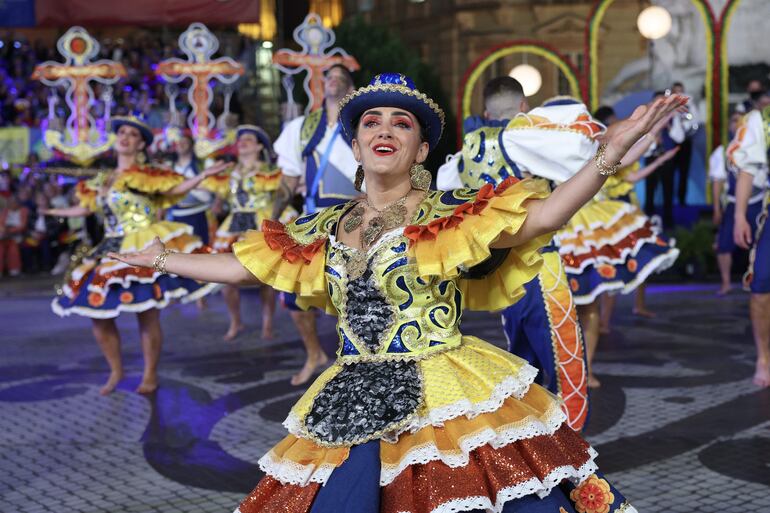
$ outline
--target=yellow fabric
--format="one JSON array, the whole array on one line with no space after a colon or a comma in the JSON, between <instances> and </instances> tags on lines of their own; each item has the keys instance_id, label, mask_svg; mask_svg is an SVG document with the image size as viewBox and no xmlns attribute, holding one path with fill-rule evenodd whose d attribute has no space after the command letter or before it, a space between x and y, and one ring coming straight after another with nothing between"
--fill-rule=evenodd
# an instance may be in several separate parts
<instances>
[{"instance_id":1,"label":"yellow fabric","mask_svg":"<svg viewBox=\"0 0 770 513\"><path fill-rule=\"evenodd\" d=\"M589 232L582 230L578 231L577 236L566 236L560 239L561 246L574 246L580 248L601 246L614 238L621 237L627 235L643 226L643 222L638 213L631 212L623 215L614 223L610 227L601 226Z\"/></svg>"},{"instance_id":2,"label":"yellow fabric","mask_svg":"<svg viewBox=\"0 0 770 513\"><path fill-rule=\"evenodd\" d=\"M324 273L324 265L326 258L324 247L318 250L308 264L301 259L292 263L284 258L280 249L274 250L269 247L265 241L263 231L249 230L242 239L233 245L233 252L243 266L247 269L260 281L278 290L298 294L297 301L299 306L305 308L312 306L322 308L330 314L336 314L336 310L329 300Z\"/></svg>"},{"instance_id":3,"label":"yellow fabric","mask_svg":"<svg viewBox=\"0 0 770 513\"><path fill-rule=\"evenodd\" d=\"M207 177L201 182L199 187L208 190L213 193L225 198L228 196L230 188L230 173L224 173Z\"/></svg>"},{"instance_id":4,"label":"yellow fabric","mask_svg":"<svg viewBox=\"0 0 770 513\"><path fill-rule=\"evenodd\" d=\"M347 459L349 452L349 447L331 448L322 447L309 440L298 438L292 435L288 435L271 449L267 455L275 462L287 460L291 462L306 466L309 465L314 465L315 467L332 466L336 467L340 465Z\"/></svg>"},{"instance_id":5,"label":"yellow fabric","mask_svg":"<svg viewBox=\"0 0 770 513\"><path fill-rule=\"evenodd\" d=\"M135 167L122 172L116 180L113 186L114 189L121 189L130 188L146 194L155 194L154 201L159 208L168 208L179 202L185 195L163 195L186 180L183 176L171 170L159 169L155 169L144 167Z\"/></svg>"},{"instance_id":6,"label":"yellow fabric","mask_svg":"<svg viewBox=\"0 0 770 513\"><path fill-rule=\"evenodd\" d=\"M557 233L557 237L560 242L565 238L573 237L583 232L590 233L597 229L602 228L611 230L617 222L621 219L628 213L634 210L633 207L626 203L612 200L592 200L581 208Z\"/></svg>"},{"instance_id":7,"label":"yellow fabric","mask_svg":"<svg viewBox=\"0 0 770 513\"><path fill-rule=\"evenodd\" d=\"M419 275L424 276L435 275L449 278L457 276L462 268L469 268L482 262L490 257L490 246L502 233L515 234L521 227L528 214L524 203L529 200L546 198L550 193L546 181L527 179L512 185L499 195L494 196L488 200L488 205L478 214L465 213L463 220L456 227L440 229L433 240L418 240L412 246L409 252L416 258ZM546 234L514 249L519 254L526 267L521 269L520 279L526 279L518 285L523 285L538 273L540 259L535 250L547 244L553 234Z\"/></svg>"},{"instance_id":8,"label":"yellow fabric","mask_svg":"<svg viewBox=\"0 0 770 513\"><path fill-rule=\"evenodd\" d=\"M98 190L103 182L105 175L100 173L99 175L84 181L78 183L75 189L76 196L80 206L86 208L92 212L97 211L97 204L96 202Z\"/></svg>"},{"instance_id":9,"label":"yellow fabric","mask_svg":"<svg viewBox=\"0 0 770 513\"><path fill-rule=\"evenodd\" d=\"M462 401L467 401L474 404L488 401L496 387L500 386L506 378L518 378L520 372L527 362L474 336L462 336L462 346L417 362L423 378L424 394L424 403L418 410L418 416L423 417L428 416L432 410L444 408Z\"/></svg>"},{"instance_id":10,"label":"yellow fabric","mask_svg":"<svg viewBox=\"0 0 770 513\"><path fill-rule=\"evenodd\" d=\"M181 236L192 234L192 226L182 223L166 221L160 221L149 226L149 227L126 233L122 241L120 251L123 252L130 252L141 251L150 245L156 236L164 243L168 243ZM199 239L195 238L189 239L186 238L181 241L176 241L172 243L173 249L180 250L179 245L184 243L184 240L192 242Z\"/></svg>"},{"instance_id":11,"label":"yellow fabric","mask_svg":"<svg viewBox=\"0 0 770 513\"><path fill-rule=\"evenodd\" d=\"M627 180L627 174L638 171L640 167L639 162L635 162L632 164L624 167L618 170L616 174L609 177L603 187L603 191L609 199L614 199L626 196L634 189L635 185Z\"/></svg>"}]
</instances>

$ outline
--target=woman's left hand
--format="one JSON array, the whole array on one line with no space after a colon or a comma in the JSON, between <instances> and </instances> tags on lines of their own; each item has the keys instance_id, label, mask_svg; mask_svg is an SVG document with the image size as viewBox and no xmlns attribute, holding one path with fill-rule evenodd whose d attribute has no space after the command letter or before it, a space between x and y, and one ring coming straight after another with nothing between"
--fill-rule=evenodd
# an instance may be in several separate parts
<instances>
[{"instance_id":1,"label":"woman's left hand","mask_svg":"<svg viewBox=\"0 0 770 513\"><path fill-rule=\"evenodd\" d=\"M161 252L165 250L165 246L157 236L150 245L142 251L130 253L120 253L110 252L106 255L111 258L135 267L152 268L155 260Z\"/></svg>"},{"instance_id":2,"label":"woman's left hand","mask_svg":"<svg viewBox=\"0 0 770 513\"><path fill-rule=\"evenodd\" d=\"M644 135L652 131L658 123L667 118L674 112L683 107L688 101L688 97L681 95L673 95L658 99L647 105L637 107L629 118L615 123L609 128L605 138L607 142L607 162L618 162L631 147Z\"/></svg>"}]
</instances>

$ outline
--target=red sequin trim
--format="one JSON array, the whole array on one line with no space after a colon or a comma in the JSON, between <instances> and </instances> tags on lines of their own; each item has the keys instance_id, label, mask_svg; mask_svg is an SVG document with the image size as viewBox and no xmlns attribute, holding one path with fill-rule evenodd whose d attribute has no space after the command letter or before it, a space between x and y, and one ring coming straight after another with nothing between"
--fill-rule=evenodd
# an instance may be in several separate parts
<instances>
[{"instance_id":1,"label":"red sequin trim","mask_svg":"<svg viewBox=\"0 0 770 513\"><path fill-rule=\"evenodd\" d=\"M620 241L611 245L607 244L599 248L592 248L590 252L584 254L576 255L572 253L561 256L567 266L573 268L579 268L585 261L601 257L619 259L622 255L622 250L634 247L640 239L644 239L653 235L651 226L648 222L646 225L633 232Z\"/></svg>"},{"instance_id":2,"label":"red sequin trim","mask_svg":"<svg viewBox=\"0 0 770 513\"><path fill-rule=\"evenodd\" d=\"M268 246L273 250L277 250L281 251L283 259L291 263L297 263L301 260L305 263L310 263L313 258L324 246L327 240L327 237L322 237L307 245L303 245L299 243L287 233L285 227L282 223L270 220L264 220L262 227L264 238Z\"/></svg>"},{"instance_id":3,"label":"red sequin trim","mask_svg":"<svg viewBox=\"0 0 770 513\"><path fill-rule=\"evenodd\" d=\"M464 220L467 215L477 215L483 211L488 205L490 200L496 196L500 196L507 189L519 181L516 177L510 177L500 183L495 189L491 184L485 184L478 192L474 201L470 201L457 206L452 214L434 220L424 225L410 225L405 228L404 235L410 240L410 244L413 244L419 240L435 240L439 231L456 227Z\"/></svg>"}]
</instances>

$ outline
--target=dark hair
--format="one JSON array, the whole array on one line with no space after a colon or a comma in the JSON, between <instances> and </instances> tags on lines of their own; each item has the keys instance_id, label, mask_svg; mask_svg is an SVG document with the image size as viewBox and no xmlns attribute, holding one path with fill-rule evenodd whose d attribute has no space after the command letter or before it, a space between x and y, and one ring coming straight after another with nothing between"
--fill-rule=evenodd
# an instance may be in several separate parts
<instances>
[{"instance_id":1,"label":"dark hair","mask_svg":"<svg viewBox=\"0 0 770 513\"><path fill-rule=\"evenodd\" d=\"M330 71L336 68L343 72L349 82L349 86L355 87L355 81L351 71L344 65L339 63L335 63L324 71L324 77L326 77Z\"/></svg>"},{"instance_id":2,"label":"dark hair","mask_svg":"<svg viewBox=\"0 0 770 513\"><path fill-rule=\"evenodd\" d=\"M756 102L762 97L768 95L768 94L767 90L763 89L761 90L751 92L749 96L752 102Z\"/></svg>"},{"instance_id":3,"label":"dark hair","mask_svg":"<svg viewBox=\"0 0 770 513\"><path fill-rule=\"evenodd\" d=\"M616 114L613 108L609 106L600 106L592 116L603 124L607 125L608 119Z\"/></svg>"},{"instance_id":4,"label":"dark hair","mask_svg":"<svg viewBox=\"0 0 770 513\"><path fill-rule=\"evenodd\" d=\"M483 91L483 101L486 103L490 97L502 94L510 94L524 97L523 88L519 81L509 76L500 76L492 79L485 84Z\"/></svg>"},{"instance_id":5,"label":"dark hair","mask_svg":"<svg viewBox=\"0 0 770 513\"><path fill-rule=\"evenodd\" d=\"M662 90L658 90L653 93L653 98L655 98L661 96L665 96L666 94L666 92Z\"/></svg>"},{"instance_id":6,"label":"dark hair","mask_svg":"<svg viewBox=\"0 0 770 513\"><path fill-rule=\"evenodd\" d=\"M677 81L672 84L672 88L675 87L682 87L684 90L684 84L681 82Z\"/></svg>"}]
</instances>

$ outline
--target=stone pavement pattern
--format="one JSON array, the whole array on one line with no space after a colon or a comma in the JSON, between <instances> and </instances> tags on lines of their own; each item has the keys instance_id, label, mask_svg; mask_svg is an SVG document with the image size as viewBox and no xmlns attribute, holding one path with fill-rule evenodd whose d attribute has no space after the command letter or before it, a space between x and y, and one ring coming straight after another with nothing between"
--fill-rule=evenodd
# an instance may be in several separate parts
<instances>
[{"instance_id":1,"label":"stone pavement pattern","mask_svg":"<svg viewBox=\"0 0 770 513\"><path fill-rule=\"evenodd\" d=\"M160 390L150 398L132 393L140 378L141 358L134 316L120 317L127 376L117 392L106 398L98 396L98 387L106 377L106 367L92 338L88 320L76 317L61 319L49 312L49 298L39 283L28 285L20 281L0 283L0 513L195 512L231 511L262 475L256 463L260 456L286 433L280 422L303 390L290 386L288 379L304 360L300 342L286 312L279 309L277 338L269 343L258 340L259 304L255 292L246 291L243 307L250 329L233 344L220 341L227 323L221 298L211 298L208 310L200 313L192 306L173 306L162 314L165 337ZM770 511L770 389L758 390L750 382L753 353L745 294L735 293L724 300L713 297L713 286L653 286L648 299L660 315L653 321L632 318L627 297L618 303L615 330L600 343L596 369L603 386L593 394L587 437L600 453L599 466L641 512L734 513ZM504 339L497 315L471 314L465 316L463 331L502 345ZM321 323L325 348L331 352L335 344L332 320L326 317Z\"/></svg>"}]
</instances>

